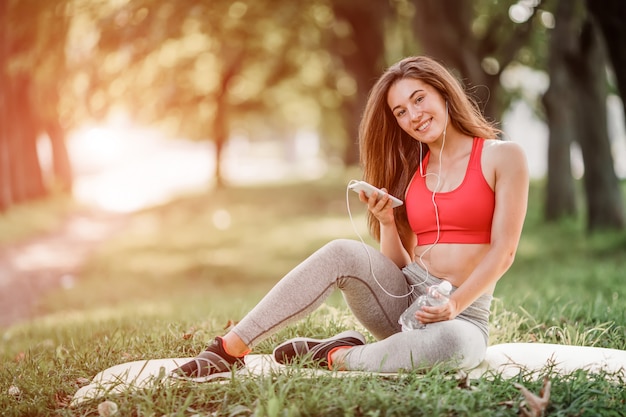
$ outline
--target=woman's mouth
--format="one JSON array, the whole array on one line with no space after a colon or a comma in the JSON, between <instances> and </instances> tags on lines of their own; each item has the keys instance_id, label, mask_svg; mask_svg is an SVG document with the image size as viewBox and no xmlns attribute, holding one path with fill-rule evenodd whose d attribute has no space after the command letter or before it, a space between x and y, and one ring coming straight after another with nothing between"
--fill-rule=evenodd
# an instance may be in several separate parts
<instances>
[{"instance_id":1,"label":"woman's mouth","mask_svg":"<svg viewBox=\"0 0 626 417\"><path fill-rule=\"evenodd\" d=\"M423 131L429 127L431 123L432 119L432 118L428 120L421 124L417 127L417 131Z\"/></svg>"}]
</instances>

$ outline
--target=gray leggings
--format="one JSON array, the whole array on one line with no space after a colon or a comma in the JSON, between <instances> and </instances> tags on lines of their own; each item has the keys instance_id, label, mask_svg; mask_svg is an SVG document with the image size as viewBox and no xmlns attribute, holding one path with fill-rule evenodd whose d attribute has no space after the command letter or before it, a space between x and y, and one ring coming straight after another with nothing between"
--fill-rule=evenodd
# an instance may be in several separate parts
<instances>
[{"instance_id":1,"label":"gray leggings","mask_svg":"<svg viewBox=\"0 0 626 417\"><path fill-rule=\"evenodd\" d=\"M251 348L266 337L308 315L320 306L335 289L341 290L348 305L358 321L379 341L350 349L345 358L345 369L381 372L396 372L402 369L427 368L444 362L463 369L473 368L482 361L487 347L489 310L492 297L484 294L454 320L428 324L424 329L402 332L397 320L402 312L431 285L442 280L428 274L414 262L401 269L377 250L358 241L340 239L328 243L287 274L232 330ZM387 294L402 295L410 292L413 287L412 293L406 297L393 297Z\"/></svg>"}]
</instances>

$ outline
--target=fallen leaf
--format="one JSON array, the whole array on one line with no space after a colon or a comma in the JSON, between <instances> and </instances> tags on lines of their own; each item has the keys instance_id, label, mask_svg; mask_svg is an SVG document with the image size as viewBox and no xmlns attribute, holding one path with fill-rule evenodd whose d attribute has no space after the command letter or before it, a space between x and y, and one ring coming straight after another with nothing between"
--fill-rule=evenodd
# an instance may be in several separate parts
<instances>
[{"instance_id":1,"label":"fallen leaf","mask_svg":"<svg viewBox=\"0 0 626 417\"><path fill-rule=\"evenodd\" d=\"M471 388L469 374L464 372L460 372L458 376L458 381L457 388L471 390L474 388L472 386Z\"/></svg>"},{"instance_id":2,"label":"fallen leaf","mask_svg":"<svg viewBox=\"0 0 626 417\"><path fill-rule=\"evenodd\" d=\"M118 407L116 403L112 401L108 400L106 400L98 405L98 412L101 417L110 417L116 414L118 410Z\"/></svg>"},{"instance_id":3,"label":"fallen leaf","mask_svg":"<svg viewBox=\"0 0 626 417\"><path fill-rule=\"evenodd\" d=\"M539 396L535 395L526 388L519 384L515 384L515 387L521 391L525 398L520 404L520 415L526 417L542 417L550 401L550 395L551 383L549 379L545 377L542 389L540 391Z\"/></svg>"},{"instance_id":4,"label":"fallen leaf","mask_svg":"<svg viewBox=\"0 0 626 417\"><path fill-rule=\"evenodd\" d=\"M188 330L188 332L183 334L183 340L188 340L192 338L196 332L197 331L195 327L192 327L192 328Z\"/></svg>"},{"instance_id":5,"label":"fallen leaf","mask_svg":"<svg viewBox=\"0 0 626 417\"><path fill-rule=\"evenodd\" d=\"M233 328L238 322L229 319L227 323L223 328L223 330L229 330Z\"/></svg>"},{"instance_id":6,"label":"fallen leaf","mask_svg":"<svg viewBox=\"0 0 626 417\"><path fill-rule=\"evenodd\" d=\"M65 408L69 407L70 404L73 397L70 395L66 393L62 392L56 392L55 395L55 400L57 407L61 408Z\"/></svg>"},{"instance_id":7,"label":"fallen leaf","mask_svg":"<svg viewBox=\"0 0 626 417\"><path fill-rule=\"evenodd\" d=\"M18 398L21 396L21 391L17 386L13 385L12 385L8 388L8 392L7 390L8 395L13 397Z\"/></svg>"},{"instance_id":8,"label":"fallen leaf","mask_svg":"<svg viewBox=\"0 0 626 417\"><path fill-rule=\"evenodd\" d=\"M92 381L90 379L83 377L78 377L75 382L75 384L79 386L83 386L88 384Z\"/></svg>"}]
</instances>

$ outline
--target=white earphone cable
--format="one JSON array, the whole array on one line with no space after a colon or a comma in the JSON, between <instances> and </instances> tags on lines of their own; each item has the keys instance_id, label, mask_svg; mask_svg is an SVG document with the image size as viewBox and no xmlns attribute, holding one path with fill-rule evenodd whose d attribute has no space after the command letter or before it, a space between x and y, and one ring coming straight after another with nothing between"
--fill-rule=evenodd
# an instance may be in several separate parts
<instances>
[{"instance_id":1,"label":"white earphone cable","mask_svg":"<svg viewBox=\"0 0 626 417\"><path fill-rule=\"evenodd\" d=\"M368 257L370 271L374 280L384 293L393 298L404 298L409 296L413 292L414 288L424 284L427 280L429 276L429 271L427 266L423 260L424 255L428 253L439 242L441 230L440 225L439 212L435 197L441 183L442 164L443 152L445 145L446 133L448 121L448 104L446 100L446 119L443 132L443 140L439 155L439 165L437 174L423 172L422 153L422 146L420 143L420 163L419 161L420 177L425 178L429 175L433 175L437 178L437 182L432 192L431 201L434 207L437 230L437 234L433 243L420 254L419 261L426 273L425 279L416 284L412 284L408 293L401 295L395 295L386 290L378 280L373 269L371 256L366 244L357 229L350 209L349 194L350 189L349 186L357 181L352 179L346 188L346 199L347 211L354 231L361 242Z\"/></svg>"},{"instance_id":2,"label":"white earphone cable","mask_svg":"<svg viewBox=\"0 0 626 417\"><path fill-rule=\"evenodd\" d=\"M366 253L368 257L370 271L373 278L376 283L381 289L385 294L393 298L404 298L409 296L413 292L413 288L422 284L415 284L411 285L408 293L401 295L397 295L393 294L386 290L378 280L373 269L372 259L366 243L357 229L350 209L349 196L349 185L357 181L356 180L352 180L348 183L348 187L346 189L346 201L348 214L353 228L358 237L361 242Z\"/></svg>"},{"instance_id":3,"label":"white earphone cable","mask_svg":"<svg viewBox=\"0 0 626 417\"><path fill-rule=\"evenodd\" d=\"M419 261L426 273L426 279L428 278L429 274L428 266L424 263L423 258L439 241L441 230L440 225L439 210L435 198L441 184L442 163L443 155L446 139L446 135L448 120L448 104L446 100L446 121L444 125L442 145L440 150L438 172L437 174L431 173L424 174L422 160L421 156L422 148L420 144L420 174L422 178L426 178L429 175L434 175L437 179L436 185L432 192L431 199L434 208L437 231L436 237L432 244L421 253L419 257Z\"/></svg>"}]
</instances>

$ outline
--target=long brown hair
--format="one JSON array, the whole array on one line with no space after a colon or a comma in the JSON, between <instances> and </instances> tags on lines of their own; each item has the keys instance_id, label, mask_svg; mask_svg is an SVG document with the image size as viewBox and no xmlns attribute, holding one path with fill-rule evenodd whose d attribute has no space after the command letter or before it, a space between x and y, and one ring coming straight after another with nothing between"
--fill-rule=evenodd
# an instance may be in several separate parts
<instances>
[{"instance_id":1,"label":"long brown hair","mask_svg":"<svg viewBox=\"0 0 626 417\"><path fill-rule=\"evenodd\" d=\"M485 119L475 101L466 94L460 82L442 65L433 59L425 56L407 57L389 67L378 80L370 91L359 130L360 159L363 170L363 179L375 186L388 189L389 193L403 199L405 191L420 161L420 147L424 147L421 153L422 158L426 153L427 146L414 139L401 129L387 102L388 91L393 84L402 79L409 78L418 79L432 86L447 100L450 122L459 132L473 137L496 138L501 131ZM404 246L410 254L413 248L407 247L412 232L408 223L405 206L396 207L396 223ZM376 240L380 240L380 228L378 220L368 211L368 224L370 233Z\"/></svg>"}]
</instances>

